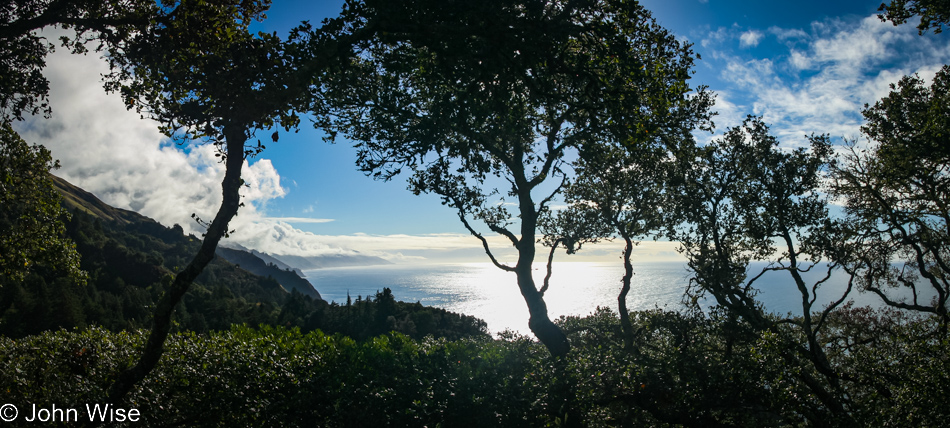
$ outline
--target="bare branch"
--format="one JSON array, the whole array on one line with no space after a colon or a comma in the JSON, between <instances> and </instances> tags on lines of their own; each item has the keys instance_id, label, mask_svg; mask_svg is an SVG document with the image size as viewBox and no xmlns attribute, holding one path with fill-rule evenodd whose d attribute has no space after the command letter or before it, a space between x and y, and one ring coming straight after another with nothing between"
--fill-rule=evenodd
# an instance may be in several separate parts
<instances>
[{"instance_id":1,"label":"bare branch","mask_svg":"<svg viewBox=\"0 0 950 428\"><path fill-rule=\"evenodd\" d=\"M561 192L561 191L567 183L568 179L566 175L564 175L559 185L546 197L539 203L539 212L543 211L555 196Z\"/></svg>"},{"instance_id":2,"label":"bare branch","mask_svg":"<svg viewBox=\"0 0 950 428\"><path fill-rule=\"evenodd\" d=\"M459 218L470 233L481 241L485 251L494 265L503 270L509 272L514 272L515 268L501 263L497 260L491 250L488 242L486 238L475 230L470 224L465 216L464 210L460 208L457 208ZM509 239L511 239L516 243L512 235Z\"/></svg>"},{"instance_id":3,"label":"bare branch","mask_svg":"<svg viewBox=\"0 0 950 428\"><path fill-rule=\"evenodd\" d=\"M836 308L842 304L850 293L853 288L854 279L855 275L851 274L849 279L847 288L842 294L841 298L831 304L824 309L815 325L814 330L816 333L820 331L829 314ZM829 267L826 279L831 276L832 267Z\"/></svg>"},{"instance_id":4,"label":"bare branch","mask_svg":"<svg viewBox=\"0 0 950 428\"><path fill-rule=\"evenodd\" d=\"M542 288L540 289L539 293L543 296L549 287L549 281L552 275L552 265L555 252L558 246L563 242L563 238L558 238L553 244L549 253L547 262L546 267L546 275L544 279Z\"/></svg>"}]
</instances>

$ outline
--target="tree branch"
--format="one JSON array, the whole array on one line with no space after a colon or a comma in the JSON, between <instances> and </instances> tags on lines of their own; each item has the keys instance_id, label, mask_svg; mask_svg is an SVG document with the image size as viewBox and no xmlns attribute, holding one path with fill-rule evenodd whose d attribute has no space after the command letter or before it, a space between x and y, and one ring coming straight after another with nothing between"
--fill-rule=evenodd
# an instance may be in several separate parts
<instances>
[{"instance_id":1,"label":"tree branch","mask_svg":"<svg viewBox=\"0 0 950 428\"><path fill-rule=\"evenodd\" d=\"M491 250L486 238L476 231L474 229L470 224L465 216L464 210L457 207L458 216L468 231L474 236L480 240L487 255L495 266L507 272L514 272L515 268L501 263L496 259ZM512 234L509 238L513 240L513 242L517 243ZM511 234L506 229L505 231Z\"/></svg>"},{"instance_id":2,"label":"tree branch","mask_svg":"<svg viewBox=\"0 0 950 428\"><path fill-rule=\"evenodd\" d=\"M539 291L542 297L549 287L549 281L552 275L552 265L555 252L558 246L563 242L564 238L557 238L551 247L546 265L546 275L543 281L542 287Z\"/></svg>"}]
</instances>

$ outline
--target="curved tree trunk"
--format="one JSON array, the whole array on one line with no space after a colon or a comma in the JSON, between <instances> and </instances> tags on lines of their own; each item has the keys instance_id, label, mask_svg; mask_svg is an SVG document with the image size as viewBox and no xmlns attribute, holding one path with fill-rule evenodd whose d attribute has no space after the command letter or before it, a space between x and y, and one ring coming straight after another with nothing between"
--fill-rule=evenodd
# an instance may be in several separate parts
<instances>
[{"instance_id":1,"label":"curved tree trunk","mask_svg":"<svg viewBox=\"0 0 950 428\"><path fill-rule=\"evenodd\" d=\"M518 252L518 261L515 267L519 289L529 309L529 328L554 357L565 357L570 350L570 344L567 337L561 329L551 321L543 295L536 286L533 276L532 267L536 253L535 240L537 226L538 212L531 198L530 188L523 176L524 170L518 170L520 180L515 180L520 183L519 200L520 215L522 220L521 229L521 236L516 245Z\"/></svg>"},{"instance_id":2,"label":"curved tree trunk","mask_svg":"<svg viewBox=\"0 0 950 428\"><path fill-rule=\"evenodd\" d=\"M533 211L522 209L522 237L518 245L519 257L515 270L519 289L529 309L529 327L541 343L545 345L551 354L556 357L563 357L567 355L570 349L569 341L561 329L551 321L542 294L537 288L533 277L532 266L535 254L534 231L537 216ZM526 211L533 215L526 216Z\"/></svg>"},{"instance_id":3,"label":"curved tree trunk","mask_svg":"<svg viewBox=\"0 0 950 428\"><path fill-rule=\"evenodd\" d=\"M519 288L529 310L529 327L541 343L545 345L551 354L556 357L565 357L570 349L569 341L561 329L550 320L546 305L540 292L537 291L531 270L531 265L529 264L525 267L519 266L516 271Z\"/></svg>"},{"instance_id":4,"label":"curved tree trunk","mask_svg":"<svg viewBox=\"0 0 950 428\"><path fill-rule=\"evenodd\" d=\"M228 223L236 215L240 202L239 190L243 182L241 176L244 159L245 129L239 126L226 126L224 129L227 151L225 176L222 183L223 200L215 217L208 229L199 251L185 268L177 274L174 281L158 303L154 311L152 326L148 339L140 357L136 364L120 373L109 390L108 401L112 403L120 403L137 383L144 379L155 367L163 353L163 346L171 328L171 317L175 307L186 293L194 280L214 257L219 240L228 232Z\"/></svg>"},{"instance_id":5,"label":"curved tree trunk","mask_svg":"<svg viewBox=\"0 0 950 428\"><path fill-rule=\"evenodd\" d=\"M626 303L626 298L631 286L633 271L630 259L633 245L632 240L628 237L624 235L625 247L623 253L624 272L621 290L618 296L618 307L620 322L622 327L624 347L629 351L633 349L633 343L634 335L632 325Z\"/></svg>"}]
</instances>

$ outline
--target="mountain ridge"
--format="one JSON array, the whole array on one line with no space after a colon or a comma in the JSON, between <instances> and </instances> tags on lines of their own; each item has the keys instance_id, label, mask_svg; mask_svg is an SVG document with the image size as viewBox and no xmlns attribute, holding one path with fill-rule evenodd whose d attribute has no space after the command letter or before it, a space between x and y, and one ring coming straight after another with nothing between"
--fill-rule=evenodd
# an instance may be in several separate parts
<instances>
[{"instance_id":1,"label":"mountain ridge","mask_svg":"<svg viewBox=\"0 0 950 428\"><path fill-rule=\"evenodd\" d=\"M224 243L225 247L241 250L253 254L267 263L276 265L282 269L288 269L296 271L300 276L304 276L302 271L307 270L330 268L384 265L395 264L381 257L358 254L326 254L307 256L273 254L251 249L235 243Z\"/></svg>"},{"instance_id":2,"label":"mountain ridge","mask_svg":"<svg viewBox=\"0 0 950 428\"><path fill-rule=\"evenodd\" d=\"M309 281L301 276L294 270L286 270L274 264L268 263L253 253L220 246L216 250L216 255L225 259L238 267L256 275L273 278L285 288L288 292L295 290L305 295L318 299L322 299L321 295Z\"/></svg>"},{"instance_id":3,"label":"mountain ridge","mask_svg":"<svg viewBox=\"0 0 950 428\"><path fill-rule=\"evenodd\" d=\"M132 211L114 207L102 201L94 195L60 177L50 174L51 179L55 188L62 197L62 204L67 210L72 211L77 209L102 220L115 221L123 224L127 224L145 220L155 222L154 220L145 216Z\"/></svg>"},{"instance_id":4,"label":"mountain ridge","mask_svg":"<svg viewBox=\"0 0 950 428\"><path fill-rule=\"evenodd\" d=\"M37 270L24 279L0 287L0 337L20 338L48 331L97 328L113 331L139 331L151 325L152 310L174 281L174 276L188 264L201 245L200 238L184 233L180 225L168 227L139 214L109 206L91 194L58 177L49 178L62 196L60 204L73 214L61 218L66 236L75 247L85 278L81 281L52 269ZM174 330L201 333L225 331L236 325L297 327L304 332L320 330L330 334L342 334L356 340L365 340L394 330L418 340L427 336L444 337L453 340L461 337L488 336L485 322L474 317L420 304L397 301L383 283L381 292L345 305L313 297L305 291L312 285L294 272L251 253L223 249L220 253L238 254L242 258L232 263L223 256L215 256L194 280L172 315ZM249 270L255 265L267 266L278 274L256 275ZM282 275L297 276L290 284Z\"/></svg>"},{"instance_id":5,"label":"mountain ridge","mask_svg":"<svg viewBox=\"0 0 950 428\"><path fill-rule=\"evenodd\" d=\"M77 210L103 221L112 221L123 225L140 224L150 225L150 231L155 232L161 224L150 218L132 211L114 207L102 201L94 195L60 177L51 174L50 176L55 187L62 197L62 205L70 211ZM303 276L299 270L286 270L289 265L269 263L247 249L229 249L219 246L216 255L244 270L255 275L276 280L289 294L292 289L316 299L322 299L315 287L307 280ZM170 233L184 233L180 225L175 225Z\"/></svg>"}]
</instances>

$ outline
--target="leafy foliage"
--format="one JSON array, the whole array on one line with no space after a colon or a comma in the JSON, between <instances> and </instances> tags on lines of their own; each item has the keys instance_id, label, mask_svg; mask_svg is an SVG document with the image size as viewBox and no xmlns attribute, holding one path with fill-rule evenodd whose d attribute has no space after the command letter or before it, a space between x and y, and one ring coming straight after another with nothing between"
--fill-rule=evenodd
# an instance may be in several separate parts
<instances>
[{"instance_id":1,"label":"leafy foliage","mask_svg":"<svg viewBox=\"0 0 950 428\"><path fill-rule=\"evenodd\" d=\"M936 401L937 397L946 396L950 379L944 367L947 363L949 341L933 333L941 321L935 317L924 317L893 309L877 310L849 307L835 313L829 338L831 357L856 387L848 389L855 402L854 408L859 420L863 420L865 426L940 426L947 413L945 407Z\"/></svg>"},{"instance_id":2,"label":"leafy foliage","mask_svg":"<svg viewBox=\"0 0 950 428\"><path fill-rule=\"evenodd\" d=\"M11 0L0 6L0 53L3 59L0 63L0 113L4 121L21 120L24 114L51 114L46 100L49 89L49 83L42 73L47 56L56 46L35 31L55 26L73 32L61 37L61 44L75 53L86 53L88 42L96 41L100 50L107 45L114 50L129 40L130 36L155 21L167 18L154 0Z\"/></svg>"},{"instance_id":3,"label":"leafy foliage","mask_svg":"<svg viewBox=\"0 0 950 428\"><path fill-rule=\"evenodd\" d=\"M80 269L78 255L72 242L66 238L62 218L69 216L59 203L59 198L50 179L49 171L60 166L53 161L49 150L41 146L29 146L6 122L0 125L0 288L14 286L30 277L33 282L59 277L78 286L84 283L84 274Z\"/></svg>"},{"instance_id":4,"label":"leafy foliage","mask_svg":"<svg viewBox=\"0 0 950 428\"><path fill-rule=\"evenodd\" d=\"M549 319L543 296L530 273L535 258L538 220L571 176L566 162L583 147L607 141L615 145L644 146L680 143L697 124L704 124L711 99L703 90L693 93L687 82L695 54L651 18L648 11L634 1L604 1L584 2L423 2L375 7L401 17L410 15L425 26L392 27L392 34L367 43L363 53L341 77L328 85L334 116L318 123L334 133L341 132L358 143L358 165L366 174L388 181L408 168L413 174L408 183L411 192L436 194L457 213L461 222L483 245L488 256L498 268L517 273L519 288L529 309L531 329L555 355L565 355L570 345ZM499 263L483 235L470 220L480 221L493 233L503 236L519 251L515 265Z\"/></svg>"},{"instance_id":5,"label":"leafy foliage","mask_svg":"<svg viewBox=\"0 0 950 428\"><path fill-rule=\"evenodd\" d=\"M950 3L945 0L893 0L889 3L882 3L878 10L884 13L878 16L883 21L890 21L895 25L905 24L909 18L916 16L920 16L920 21L917 27L920 35L932 28L935 33L940 33L944 25L950 24Z\"/></svg>"},{"instance_id":6,"label":"leafy foliage","mask_svg":"<svg viewBox=\"0 0 950 428\"><path fill-rule=\"evenodd\" d=\"M629 314L638 335L633 352L622 345L618 317L607 309L588 316L566 318L558 321L574 345L567 358L551 358L540 344L508 333L496 340L481 338L414 340L398 333L359 342L344 336L272 327L253 329L242 326L207 334L184 332L170 335L166 357L128 398L145 419L136 426L364 426L552 427L559 426L764 426L777 427L809 425L818 398L804 385L798 372L808 368L780 358L784 346L774 333L759 331L721 311L710 314L649 311ZM940 426L945 415L946 374L944 370L950 343L929 336L936 318L909 318L865 308L845 308L830 319L831 363L849 375L843 387L852 400L853 423L859 426L904 425ZM144 334L90 329L80 332L50 332L17 340L0 337L0 388L12 404L43 403L80 407L101 397L115 372L128 363L145 340ZM825 419L824 426L846 426L840 421Z\"/></svg>"},{"instance_id":7,"label":"leafy foliage","mask_svg":"<svg viewBox=\"0 0 950 428\"><path fill-rule=\"evenodd\" d=\"M843 163L834 170L834 192L845 200L851 233L848 268L860 275L860 286L880 296L886 303L901 308L938 314L944 321L944 331L950 320L947 307L950 299L950 209L946 204L950 197L950 151L945 143L950 127L947 113L950 90L950 66L943 66L928 89L917 76L904 77L890 94L863 112L868 123L861 129L873 144L863 151L853 147L846 155ZM893 296L892 289L910 291L907 298Z\"/></svg>"}]
</instances>

